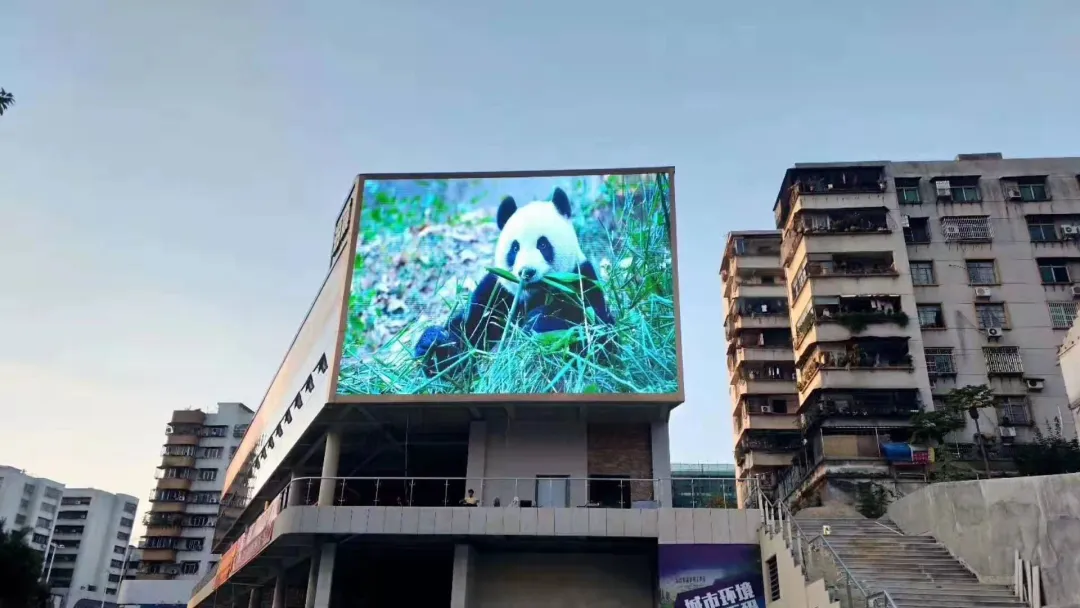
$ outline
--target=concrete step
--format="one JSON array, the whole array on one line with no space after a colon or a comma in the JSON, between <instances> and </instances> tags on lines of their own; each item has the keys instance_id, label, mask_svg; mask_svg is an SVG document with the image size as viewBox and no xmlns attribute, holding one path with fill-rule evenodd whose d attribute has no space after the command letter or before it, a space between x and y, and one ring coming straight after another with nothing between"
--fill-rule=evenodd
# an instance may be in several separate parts
<instances>
[{"instance_id":1,"label":"concrete step","mask_svg":"<svg viewBox=\"0 0 1080 608\"><path fill-rule=\"evenodd\" d=\"M979 580L972 573L965 571L944 571L937 569L894 571L883 572L882 568L849 565L849 569L855 577L861 580L869 580L926 581L955 582L970 582Z\"/></svg>"},{"instance_id":2,"label":"concrete step","mask_svg":"<svg viewBox=\"0 0 1080 608\"><path fill-rule=\"evenodd\" d=\"M846 555L876 557L889 557L893 556L900 557L938 557L954 561L954 557L944 548L935 546L917 549L911 548L851 546L831 545L831 547L837 554Z\"/></svg>"},{"instance_id":3,"label":"concrete step","mask_svg":"<svg viewBox=\"0 0 1080 608\"><path fill-rule=\"evenodd\" d=\"M856 561L869 565L890 567L894 569L901 567L917 567L921 566L934 567L945 567L953 565L959 570L965 570L964 566L948 555L924 555L895 553L888 555L877 555L837 551L837 555L847 564L849 560Z\"/></svg>"},{"instance_id":4,"label":"concrete step","mask_svg":"<svg viewBox=\"0 0 1080 608\"><path fill-rule=\"evenodd\" d=\"M972 608L1013 607L1024 605L1014 595L1001 596L977 594L921 594L889 590L890 595L898 607L913 606L923 608L931 607L956 608Z\"/></svg>"}]
</instances>

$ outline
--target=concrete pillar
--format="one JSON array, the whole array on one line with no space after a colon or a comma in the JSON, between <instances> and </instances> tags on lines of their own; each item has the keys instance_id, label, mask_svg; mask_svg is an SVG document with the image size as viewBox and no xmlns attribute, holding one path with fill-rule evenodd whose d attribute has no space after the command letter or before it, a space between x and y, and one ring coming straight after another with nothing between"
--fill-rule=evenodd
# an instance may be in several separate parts
<instances>
[{"instance_id":1,"label":"concrete pillar","mask_svg":"<svg viewBox=\"0 0 1080 608\"><path fill-rule=\"evenodd\" d=\"M318 506L334 506L336 483L334 479L329 479L337 476L340 457L341 437L341 431L329 431L326 436L318 500Z\"/></svg>"},{"instance_id":2,"label":"concrete pillar","mask_svg":"<svg viewBox=\"0 0 1080 608\"><path fill-rule=\"evenodd\" d=\"M275 581L272 599L272 608L285 608L286 585L285 572L283 568L278 574Z\"/></svg>"},{"instance_id":3,"label":"concrete pillar","mask_svg":"<svg viewBox=\"0 0 1080 608\"><path fill-rule=\"evenodd\" d=\"M329 608L330 606L333 578L336 556L336 543L330 542L322 545L318 550L320 554L317 561L317 576L316 585L312 596L314 600L310 608Z\"/></svg>"},{"instance_id":4,"label":"concrete pillar","mask_svg":"<svg viewBox=\"0 0 1080 608\"><path fill-rule=\"evenodd\" d=\"M313 551L311 556L309 570L306 592L305 593L305 608L313 608L315 604L320 562L321 551L321 547L316 547Z\"/></svg>"},{"instance_id":5,"label":"concrete pillar","mask_svg":"<svg viewBox=\"0 0 1080 608\"><path fill-rule=\"evenodd\" d=\"M460 544L455 545L453 565L452 590L450 608L471 608L472 604L474 572L475 568L475 550L470 545Z\"/></svg>"},{"instance_id":6,"label":"concrete pillar","mask_svg":"<svg viewBox=\"0 0 1080 608\"><path fill-rule=\"evenodd\" d=\"M499 495L498 488L486 488L484 480L486 465L487 423L483 421L474 421L470 423L468 446L466 477L467 478L466 489L471 488L475 490L475 495L482 503L490 507L490 502L494 497ZM451 505L456 505L461 498L451 496ZM510 499L504 498L504 504L508 504Z\"/></svg>"},{"instance_id":7,"label":"concrete pillar","mask_svg":"<svg viewBox=\"0 0 1080 608\"><path fill-rule=\"evenodd\" d=\"M305 504L305 499L309 493L315 490L310 487L313 480L307 479L296 481L302 477L292 472L287 497L286 507L298 506Z\"/></svg>"},{"instance_id":8,"label":"concrete pillar","mask_svg":"<svg viewBox=\"0 0 1080 608\"><path fill-rule=\"evenodd\" d=\"M652 476L654 480L654 499L658 501L662 507L671 507L672 492L671 477L670 444L668 430L668 421L652 422L651 433L652 467Z\"/></svg>"},{"instance_id":9,"label":"concrete pillar","mask_svg":"<svg viewBox=\"0 0 1080 608\"><path fill-rule=\"evenodd\" d=\"M248 604L248 608L261 608L261 587L252 587L249 593Z\"/></svg>"}]
</instances>

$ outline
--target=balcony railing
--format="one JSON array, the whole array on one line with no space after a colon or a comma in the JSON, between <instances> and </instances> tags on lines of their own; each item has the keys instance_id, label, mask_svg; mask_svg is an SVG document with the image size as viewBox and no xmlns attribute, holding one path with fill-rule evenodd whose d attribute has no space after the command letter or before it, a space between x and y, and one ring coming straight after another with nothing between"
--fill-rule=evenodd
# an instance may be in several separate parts
<instances>
[{"instance_id":1,"label":"balcony railing","mask_svg":"<svg viewBox=\"0 0 1080 608\"><path fill-rule=\"evenodd\" d=\"M825 350L812 353L800 369L800 377L796 384L796 389L801 392L817 375L821 369L836 369L864 371L888 369L913 370L913 360L910 354L895 356L878 355L867 351L831 352Z\"/></svg>"},{"instance_id":2,"label":"balcony railing","mask_svg":"<svg viewBox=\"0 0 1080 608\"><path fill-rule=\"evenodd\" d=\"M904 327L909 323L909 316L901 310L885 311L845 311L833 313L826 311L818 311L814 310L809 312L796 324L794 345L797 349L816 325L823 323L836 323L848 328L853 334L861 333L868 325L882 323L891 323Z\"/></svg>"},{"instance_id":3,"label":"balcony railing","mask_svg":"<svg viewBox=\"0 0 1080 608\"><path fill-rule=\"evenodd\" d=\"M805 408L802 419L802 424L804 431L829 418L866 419L885 419L908 420L915 414L923 410L922 405L914 395L910 401L895 400L891 401L874 401L856 400L845 402L841 402L830 400L822 401Z\"/></svg>"}]
</instances>

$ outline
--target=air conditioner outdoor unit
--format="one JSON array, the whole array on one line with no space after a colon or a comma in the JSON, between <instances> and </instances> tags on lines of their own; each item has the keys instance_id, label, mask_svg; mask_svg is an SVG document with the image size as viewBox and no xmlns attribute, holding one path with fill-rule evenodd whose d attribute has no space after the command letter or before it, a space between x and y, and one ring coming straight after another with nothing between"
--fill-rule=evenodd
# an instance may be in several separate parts
<instances>
[{"instance_id":1,"label":"air conditioner outdoor unit","mask_svg":"<svg viewBox=\"0 0 1080 608\"><path fill-rule=\"evenodd\" d=\"M1026 378L1025 381L1026 387L1031 391L1039 391L1043 390L1044 386L1044 380L1040 378Z\"/></svg>"},{"instance_id":2,"label":"air conditioner outdoor unit","mask_svg":"<svg viewBox=\"0 0 1080 608\"><path fill-rule=\"evenodd\" d=\"M947 180L939 180L935 182L935 191L938 199L948 199L952 197L951 183Z\"/></svg>"},{"instance_id":3,"label":"air conditioner outdoor unit","mask_svg":"<svg viewBox=\"0 0 1080 608\"><path fill-rule=\"evenodd\" d=\"M1075 297L1080 295L1080 284L1076 285L1072 285L1071 288L1072 295Z\"/></svg>"},{"instance_id":4,"label":"air conditioner outdoor unit","mask_svg":"<svg viewBox=\"0 0 1080 608\"><path fill-rule=\"evenodd\" d=\"M995 339L1001 338L1003 335L1003 330L998 327L990 327L985 330L988 338Z\"/></svg>"},{"instance_id":5,"label":"air conditioner outdoor unit","mask_svg":"<svg viewBox=\"0 0 1080 608\"><path fill-rule=\"evenodd\" d=\"M168 435L174 434L175 431L173 426L171 424L166 426L165 432L167 436Z\"/></svg>"},{"instance_id":6,"label":"air conditioner outdoor unit","mask_svg":"<svg viewBox=\"0 0 1080 608\"><path fill-rule=\"evenodd\" d=\"M976 297L981 298L988 298L992 296L992 289L989 287L976 287L974 291Z\"/></svg>"},{"instance_id":7,"label":"air conditioner outdoor unit","mask_svg":"<svg viewBox=\"0 0 1080 608\"><path fill-rule=\"evenodd\" d=\"M1018 184L1011 182L1003 183L1003 189L1006 200L1013 201L1022 200L1022 194Z\"/></svg>"},{"instance_id":8,"label":"air conditioner outdoor unit","mask_svg":"<svg viewBox=\"0 0 1080 608\"><path fill-rule=\"evenodd\" d=\"M772 413L772 409L770 405L761 405L760 407L760 411L761 413L765 413L767 414Z\"/></svg>"},{"instance_id":9,"label":"air conditioner outdoor unit","mask_svg":"<svg viewBox=\"0 0 1080 608\"><path fill-rule=\"evenodd\" d=\"M1080 227L1073 225L1065 225L1061 227L1061 232L1063 236L1074 236L1080 235Z\"/></svg>"},{"instance_id":10,"label":"air conditioner outdoor unit","mask_svg":"<svg viewBox=\"0 0 1080 608\"><path fill-rule=\"evenodd\" d=\"M901 227L905 228L909 228L910 226L910 219L908 215L901 215L901 222L900 220Z\"/></svg>"},{"instance_id":11,"label":"air conditioner outdoor unit","mask_svg":"<svg viewBox=\"0 0 1080 608\"><path fill-rule=\"evenodd\" d=\"M1015 428L1011 427L1003 427L999 427L999 435L1003 438L1015 438L1017 434Z\"/></svg>"},{"instance_id":12,"label":"air conditioner outdoor unit","mask_svg":"<svg viewBox=\"0 0 1080 608\"><path fill-rule=\"evenodd\" d=\"M951 225L943 226L942 231L944 235L960 235L960 228L957 226Z\"/></svg>"}]
</instances>

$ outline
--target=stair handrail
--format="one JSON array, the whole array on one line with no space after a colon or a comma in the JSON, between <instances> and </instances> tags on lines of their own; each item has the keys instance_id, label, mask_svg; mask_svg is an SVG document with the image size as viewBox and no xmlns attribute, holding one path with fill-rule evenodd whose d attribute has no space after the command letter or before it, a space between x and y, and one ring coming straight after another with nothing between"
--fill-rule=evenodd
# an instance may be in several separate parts
<instances>
[{"instance_id":1,"label":"stair handrail","mask_svg":"<svg viewBox=\"0 0 1080 608\"><path fill-rule=\"evenodd\" d=\"M798 523L783 500L773 501L764 496L759 487L758 502L762 510L763 522L769 533L778 533L782 535L788 548L792 550L794 560L802 570L805 578L808 574L803 552L804 545L809 553L819 541L818 547L825 547L820 552L832 561L844 578L848 588L848 606L854 606L851 594L851 585L855 587L865 599L867 608L898 608L889 593L884 589L871 592L857 579L822 533L808 539L807 534Z\"/></svg>"}]
</instances>

